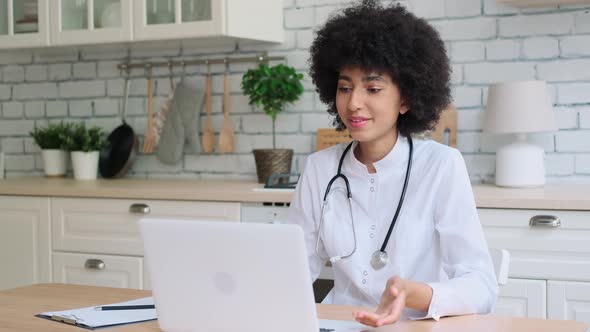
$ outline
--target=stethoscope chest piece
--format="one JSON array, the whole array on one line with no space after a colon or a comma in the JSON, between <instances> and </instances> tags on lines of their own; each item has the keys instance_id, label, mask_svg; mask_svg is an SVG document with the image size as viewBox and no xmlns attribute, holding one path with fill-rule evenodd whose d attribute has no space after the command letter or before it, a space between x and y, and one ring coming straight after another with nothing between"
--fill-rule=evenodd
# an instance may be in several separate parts
<instances>
[{"instance_id":1,"label":"stethoscope chest piece","mask_svg":"<svg viewBox=\"0 0 590 332\"><path fill-rule=\"evenodd\" d=\"M389 261L389 257L386 251L376 250L373 254L371 258L371 265L375 270L379 270L386 266Z\"/></svg>"}]
</instances>

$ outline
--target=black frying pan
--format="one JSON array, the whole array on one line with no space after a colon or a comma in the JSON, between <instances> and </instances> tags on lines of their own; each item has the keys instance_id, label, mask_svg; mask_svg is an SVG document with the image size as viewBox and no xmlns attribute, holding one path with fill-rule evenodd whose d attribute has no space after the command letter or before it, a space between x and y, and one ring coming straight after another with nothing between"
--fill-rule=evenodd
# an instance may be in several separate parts
<instances>
[{"instance_id":1,"label":"black frying pan","mask_svg":"<svg viewBox=\"0 0 590 332\"><path fill-rule=\"evenodd\" d=\"M126 123L125 119L129 89L129 78L127 77L124 84L124 95L122 117L122 124L113 130L107 138L108 142L107 146L101 150L99 161L99 171L102 177L107 178L112 178L121 177L125 175L131 167L135 159L138 146L138 140L132 127Z\"/></svg>"}]
</instances>

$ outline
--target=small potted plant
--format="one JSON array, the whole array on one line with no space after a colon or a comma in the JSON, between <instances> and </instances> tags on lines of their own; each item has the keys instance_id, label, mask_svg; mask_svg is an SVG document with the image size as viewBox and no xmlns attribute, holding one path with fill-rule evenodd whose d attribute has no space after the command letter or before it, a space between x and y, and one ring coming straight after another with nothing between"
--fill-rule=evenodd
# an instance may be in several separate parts
<instances>
[{"instance_id":1,"label":"small potted plant","mask_svg":"<svg viewBox=\"0 0 590 332\"><path fill-rule=\"evenodd\" d=\"M64 137L64 145L71 153L74 178L78 180L92 180L97 178L99 155L100 150L107 145L106 133L101 128L97 127L87 128L84 123L79 123L72 126L70 133Z\"/></svg>"},{"instance_id":2,"label":"small potted plant","mask_svg":"<svg viewBox=\"0 0 590 332\"><path fill-rule=\"evenodd\" d=\"M51 123L44 127L39 127L35 126L34 130L29 133L41 150L44 167L44 171L47 177L64 177L66 173L68 155L64 143L63 138L68 136L69 132L71 129L71 124L62 122L58 123Z\"/></svg>"},{"instance_id":3,"label":"small potted plant","mask_svg":"<svg viewBox=\"0 0 590 332\"><path fill-rule=\"evenodd\" d=\"M244 95L249 96L249 104L262 107L265 113L271 117L272 121L272 149L253 149L255 159L258 179L258 183L265 183L267 179L271 174L278 173L290 173L293 153L292 149L276 149L275 124L278 114L284 110L285 105L297 101L303 92L303 87L301 83L303 75L299 73L292 67L282 64L271 67L262 62L257 68L248 70L244 75L242 79L241 85Z\"/></svg>"}]
</instances>

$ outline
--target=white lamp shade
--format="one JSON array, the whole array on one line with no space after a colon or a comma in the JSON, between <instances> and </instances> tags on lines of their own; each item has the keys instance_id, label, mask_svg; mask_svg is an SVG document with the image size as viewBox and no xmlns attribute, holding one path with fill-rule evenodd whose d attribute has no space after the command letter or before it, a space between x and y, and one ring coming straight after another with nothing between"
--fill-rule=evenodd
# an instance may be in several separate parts
<instances>
[{"instance_id":1,"label":"white lamp shade","mask_svg":"<svg viewBox=\"0 0 590 332\"><path fill-rule=\"evenodd\" d=\"M484 132L492 134L540 132L557 130L555 118L547 86L545 81L519 81L515 82L507 82L494 84L489 87L488 93L487 106L484 117Z\"/></svg>"}]
</instances>

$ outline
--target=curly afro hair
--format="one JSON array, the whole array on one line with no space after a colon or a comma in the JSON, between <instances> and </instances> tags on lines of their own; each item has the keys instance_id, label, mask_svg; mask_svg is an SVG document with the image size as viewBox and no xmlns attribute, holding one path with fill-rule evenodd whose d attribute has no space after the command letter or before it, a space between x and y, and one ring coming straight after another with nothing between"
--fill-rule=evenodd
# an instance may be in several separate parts
<instances>
[{"instance_id":1,"label":"curly afro hair","mask_svg":"<svg viewBox=\"0 0 590 332\"><path fill-rule=\"evenodd\" d=\"M402 99L410 110L398 119L397 127L400 133L406 136L432 129L440 117L440 112L450 104L450 67L444 44L437 31L424 20L417 17L398 4L385 7L376 1L365 0L360 3L346 9L329 19L317 32L310 49L310 74L321 101L329 106L328 112L335 117L334 124L340 131L346 127L338 115L335 103L338 77L342 68L350 66L389 74L400 90Z\"/></svg>"}]
</instances>

